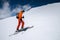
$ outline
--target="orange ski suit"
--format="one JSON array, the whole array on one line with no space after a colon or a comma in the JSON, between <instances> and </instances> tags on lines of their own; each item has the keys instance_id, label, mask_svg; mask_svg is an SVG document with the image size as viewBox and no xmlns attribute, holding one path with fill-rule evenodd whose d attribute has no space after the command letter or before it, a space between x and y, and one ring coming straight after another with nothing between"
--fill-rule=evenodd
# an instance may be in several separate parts
<instances>
[{"instance_id":1,"label":"orange ski suit","mask_svg":"<svg viewBox=\"0 0 60 40\"><path fill-rule=\"evenodd\" d=\"M24 11L21 11L17 14L18 18L18 24L17 29L18 31L21 24L22 23L21 29L22 28L24 27L24 21L22 20L23 16L22 18L23 12Z\"/></svg>"}]
</instances>

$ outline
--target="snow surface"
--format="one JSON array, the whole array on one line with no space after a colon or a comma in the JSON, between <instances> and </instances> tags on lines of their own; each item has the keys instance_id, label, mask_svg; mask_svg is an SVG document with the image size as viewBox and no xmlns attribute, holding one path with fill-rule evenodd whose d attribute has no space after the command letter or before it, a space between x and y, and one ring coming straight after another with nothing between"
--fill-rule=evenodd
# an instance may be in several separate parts
<instances>
[{"instance_id":1,"label":"snow surface","mask_svg":"<svg viewBox=\"0 0 60 40\"><path fill-rule=\"evenodd\" d=\"M24 14L25 18L23 19L25 22L25 27L31 26L35 26L33 27L35 28L29 29L25 32L17 33L19 34L12 36L8 36L11 34L13 34L16 29L17 23L17 21L16 16L4 19L5 20L0 20L0 40L60 40L60 3L52 3L54 4L49 4L44 6L33 8L30 10L25 12Z\"/></svg>"}]
</instances>

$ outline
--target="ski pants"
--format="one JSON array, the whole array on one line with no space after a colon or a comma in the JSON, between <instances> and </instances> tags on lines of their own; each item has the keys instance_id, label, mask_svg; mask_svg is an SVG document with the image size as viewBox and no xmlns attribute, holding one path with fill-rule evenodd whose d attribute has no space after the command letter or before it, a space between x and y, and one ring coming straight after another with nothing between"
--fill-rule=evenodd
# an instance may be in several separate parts
<instances>
[{"instance_id":1,"label":"ski pants","mask_svg":"<svg viewBox=\"0 0 60 40\"><path fill-rule=\"evenodd\" d=\"M24 28L24 21L22 19L18 19L18 23L17 30L19 30L20 26L22 27L21 28ZM22 24L22 26L21 25Z\"/></svg>"}]
</instances>

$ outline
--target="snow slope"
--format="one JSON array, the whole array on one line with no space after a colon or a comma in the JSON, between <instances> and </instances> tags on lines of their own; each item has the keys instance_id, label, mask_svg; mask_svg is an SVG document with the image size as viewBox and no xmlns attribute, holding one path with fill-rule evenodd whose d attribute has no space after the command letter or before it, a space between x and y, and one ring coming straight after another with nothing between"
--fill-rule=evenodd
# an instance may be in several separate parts
<instances>
[{"instance_id":1,"label":"snow slope","mask_svg":"<svg viewBox=\"0 0 60 40\"><path fill-rule=\"evenodd\" d=\"M44 6L33 8L27 12L27 10L24 14L25 18L23 19L25 22L25 27L30 26L32 26L33 24L34 28L30 29L29 29L25 32L18 33L17 35L11 36L9 37L10 34L14 33L14 32L16 29L17 24L17 20L14 15L14 17L7 18L3 20L0 20L0 40L60 40L60 3L55 3L53 4L49 4Z\"/></svg>"}]
</instances>

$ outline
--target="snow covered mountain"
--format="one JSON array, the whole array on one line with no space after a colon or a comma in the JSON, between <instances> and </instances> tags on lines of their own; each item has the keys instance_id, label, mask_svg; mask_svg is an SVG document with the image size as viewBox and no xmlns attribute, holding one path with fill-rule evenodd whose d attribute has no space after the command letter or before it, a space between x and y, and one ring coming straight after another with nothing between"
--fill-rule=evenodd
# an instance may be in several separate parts
<instances>
[{"instance_id":1,"label":"snow covered mountain","mask_svg":"<svg viewBox=\"0 0 60 40\"><path fill-rule=\"evenodd\" d=\"M25 12L24 14L25 18L23 19L25 22L25 27L31 26L35 26L33 27L35 28L29 29L25 32L18 33L17 35L11 36L9 37L10 34L14 33L14 32L16 29L17 24L17 20L15 16L13 17L7 18L3 20L0 20L0 40L60 40L60 3L52 3L54 4L50 4L39 7L33 8L30 10Z\"/></svg>"}]
</instances>

